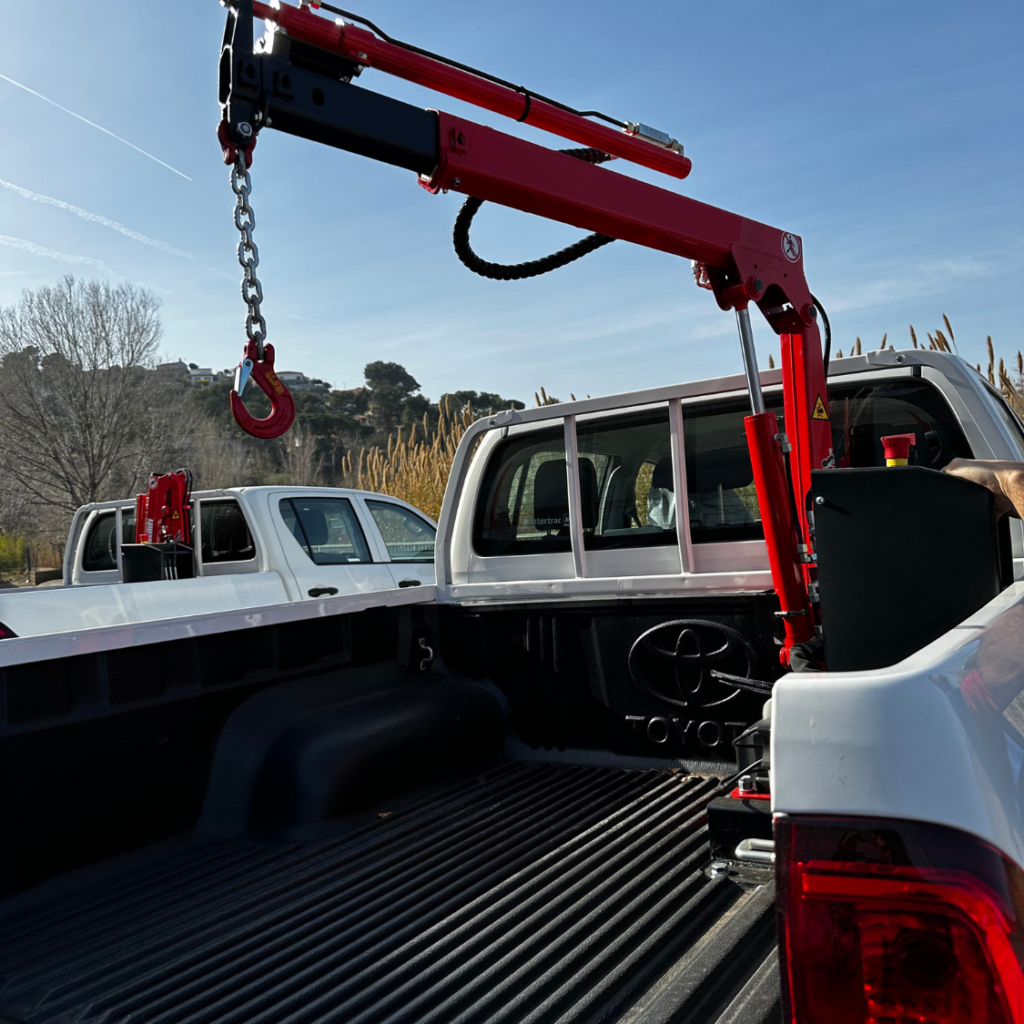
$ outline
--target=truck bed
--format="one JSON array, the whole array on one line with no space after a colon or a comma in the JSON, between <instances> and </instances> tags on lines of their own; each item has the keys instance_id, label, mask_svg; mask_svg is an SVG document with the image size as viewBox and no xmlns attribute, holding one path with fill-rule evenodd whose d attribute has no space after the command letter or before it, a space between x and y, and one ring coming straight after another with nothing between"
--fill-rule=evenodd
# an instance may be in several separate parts
<instances>
[{"instance_id":1,"label":"truck bed","mask_svg":"<svg viewBox=\"0 0 1024 1024\"><path fill-rule=\"evenodd\" d=\"M188 846L154 859L135 856L101 877L91 868L0 905L0 1021L36 1024L63 1022L229 1024L341 1022L348 1024L538 1024L580 1022L750 1024L780 1020L771 883L741 885L734 877L710 875L705 804L723 789L719 780L671 772L508 762L339 836L300 844L240 842Z\"/></svg>"}]
</instances>

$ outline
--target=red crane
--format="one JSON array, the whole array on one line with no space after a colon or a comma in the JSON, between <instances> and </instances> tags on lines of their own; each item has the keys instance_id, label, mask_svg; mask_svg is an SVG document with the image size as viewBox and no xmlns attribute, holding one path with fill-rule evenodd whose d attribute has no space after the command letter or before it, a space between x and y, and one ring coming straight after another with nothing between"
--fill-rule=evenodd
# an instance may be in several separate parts
<instances>
[{"instance_id":1,"label":"red crane","mask_svg":"<svg viewBox=\"0 0 1024 1024\"><path fill-rule=\"evenodd\" d=\"M692 166L678 142L660 131L590 111L578 111L521 87L386 36L369 22L324 3L295 6L251 0L226 0L229 12L220 61L220 99L223 117L218 133L237 197L236 224L243 236L238 255L247 275L242 288L249 307L249 340L231 406L243 429L265 438L285 432L295 412L289 394L274 389L271 347L265 347L248 192L248 172L258 132L269 127L412 170L420 186L433 193L452 191L565 223L596 233L579 246L520 268L496 268L479 260L468 246L468 224L476 207L467 203L456 226L456 246L462 260L487 276L520 277L551 269L611 239L622 239L692 260L698 283L712 291L722 310L735 310L752 411L745 424L772 573L785 627L784 663L793 645L815 638L813 538L807 504L811 469L831 467L834 462L817 306L803 274L803 242L798 234L754 221L597 165L612 156L685 179ZM400 77L571 140L591 149L556 152L443 111L421 109L352 84L368 68ZM749 312L753 302L780 338L786 433L780 433L775 414L764 410ZM273 412L264 421L250 418L238 397L249 373L272 400ZM266 20L269 33L254 49L253 16ZM339 15L331 20L313 9Z\"/></svg>"}]
</instances>

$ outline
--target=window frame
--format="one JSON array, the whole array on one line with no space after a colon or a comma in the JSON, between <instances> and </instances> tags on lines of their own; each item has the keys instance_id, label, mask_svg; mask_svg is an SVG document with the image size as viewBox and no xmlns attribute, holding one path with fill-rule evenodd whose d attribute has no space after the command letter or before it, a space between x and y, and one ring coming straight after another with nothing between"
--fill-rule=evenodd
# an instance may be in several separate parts
<instances>
[{"instance_id":1,"label":"window frame","mask_svg":"<svg viewBox=\"0 0 1024 1024\"><path fill-rule=\"evenodd\" d=\"M745 536L739 526L720 537L693 523L693 511L683 514L679 510L689 507L690 462L686 454L686 434L694 429L692 419L715 414L719 408L736 415L739 421L750 412L730 408L747 400L746 392L705 394L693 399L674 398L662 403L609 409L580 415L570 413L562 416L567 474L570 478L568 492L570 527L565 545L549 554L571 554L575 578L606 576L587 563L616 547L590 544L583 526L580 494L578 428L592 424L628 426L631 419L662 413L667 407L672 449L673 486L676 497L676 539L682 574L717 570L699 567L719 560L718 553L722 545L765 544L759 519L749 525ZM947 429L954 430L965 447L970 445L950 399L937 384L905 369L897 372L857 374L830 379L830 391L910 384L916 389L927 388L948 414ZM492 478L492 468L503 446L518 437L527 438L553 431L553 420L547 420L534 431L512 434L488 451L473 509L472 540L474 555L481 560L529 557L543 552L512 550L493 554L478 546L481 521L481 501ZM783 419L783 390L776 386L765 388L766 407ZM637 544L620 549L638 552L672 544Z\"/></svg>"},{"instance_id":2,"label":"window frame","mask_svg":"<svg viewBox=\"0 0 1024 1024\"><path fill-rule=\"evenodd\" d=\"M651 550L679 551L682 573L693 572L693 553L687 517L676 515L675 544L624 546L620 548L588 547L584 530L579 459L578 425L611 421L618 417L626 420L647 414L654 416L666 411L673 476L677 507L688 508L688 496L685 471L684 456L682 404L681 398L671 398L666 402L647 403L642 406L605 410L581 416L570 413L561 417L568 487L567 492L569 523L568 548L550 552L557 555L571 554L574 574L577 579L596 575L587 563L600 562L609 551L636 552ZM478 507L484 489L480 486L472 511L471 540L475 554L482 559L528 558L531 554L545 556L543 552L520 552L492 555L482 554L476 550L476 534L479 520ZM491 450L481 478L481 484L497 452ZM557 427L557 419L552 418L545 427L550 430ZM542 428L530 433L540 434Z\"/></svg>"},{"instance_id":3,"label":"window frame","mask_svg":"<svg viewBox=\"0 0 1024 1024\"><path fill-rule=\"evenodd\" d=\"M723 400L748 398L746 377L739 375L691 382L528 410L507 411L478 420L466 431L454 461L439 526L434 570L442 601L481 602L609 595L609 587L635 595L689 592L747 593L770 590L773 585L764 540L724 540L694 545L680 515L676 515L677 545L629 549L622 558L618 551L582 551L577 473L572 473L567 497L571 506L571 551L550 555L483 555L476 552L472 540L477 504L490 461L502 440L560 426L568 438L567 467L573 466L575 422L640 411L668 403L676 447L673 451L673 474L678 508L690 502L685 490L682 409ZM907 377L923 377L935 390L974 448L974 438L954 385L942 360L920 359L899 352L890 365L839 364L829 378L829 385L891 381ZM782 370L772 369L760 373L765 396L782 396ZM672 552L672 559L647 557L653 552ZM935 361L937 381L928 373Z\"/></svg>"},{"instance_id":4,"label":"window frame","mask_svg":"<svg viewBox=\"0 0 1024 1024\"><path fill-rule=\"evenodd\" d=\"M122 558L121 545L126 541L123 532L122 518L125 513L135 514L135 503L116 499L110 501L84 506L76 512L69 533L69 538L62 566L66 583L86 586L122 582ZM91 570L85 568L85 553L86 543L99 519L110 514L115 514L117 536L116 565L108 569Z\"/></svg>"}]
</instances>

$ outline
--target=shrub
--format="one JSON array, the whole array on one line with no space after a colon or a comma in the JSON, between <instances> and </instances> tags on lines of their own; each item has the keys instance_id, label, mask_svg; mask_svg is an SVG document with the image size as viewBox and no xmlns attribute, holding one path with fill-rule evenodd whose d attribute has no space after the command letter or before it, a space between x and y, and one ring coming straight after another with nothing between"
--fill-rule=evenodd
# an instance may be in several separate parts
<instances>
[{"instance_id":1,"label":"shrub","mask_svg":"<svg viewBox=\"0 0 1024 1024\"><path fill-rule=\"evenodd\" d=\"M0 578L5 574L10 575L24 570L26 563L26 542L24 537L12 535L4 532L0 532Z\"/></svg>"}]
</instances>

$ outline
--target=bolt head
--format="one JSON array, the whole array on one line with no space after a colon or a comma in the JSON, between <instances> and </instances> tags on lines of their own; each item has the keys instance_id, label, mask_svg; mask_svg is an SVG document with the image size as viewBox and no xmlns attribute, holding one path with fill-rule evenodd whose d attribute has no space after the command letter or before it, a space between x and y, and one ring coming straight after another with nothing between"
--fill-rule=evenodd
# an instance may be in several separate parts
<instances>
[{"instance_id":1,"label":"bolt head","mask_svg":"<svg viewBox=\"0 0 1024 1024\"><path fill-rule=\"evenodd\" d=\"M460 179L456 177L456 178L453 179L452 184L453 187L459 187L461 183Z\"/></svg>"},{"instance_id":2,"label":"bolt head","mask_svg":"<svg viewBox=\"0 0 1024 1024\"><path fill-rule=\"evenodd\" d=\"M249 138L253 133L252 126L247 122L240 122L237 126L237 131L239 135L245 138Z\"/></svg>"},{"instance_id":3,"label":"bolt head","mask_svg":"<svg viewBox=\"0 0 1024 1024\"><path fill-rule=\"evenodd\" d=\"M806 303L799 308L799 314L800 318L805 324L810 325L815 322L817 315L817 309L813 303Z\"/></svg>"},{"instance_id":4,"label":"bolt head","mask_svg":"<svg viewBox=\"0 0 1024 1024\"><path fill-rule=\"evenodd\" d=\"M764 283L762 279L756 278L753 283L755 291L759 293L764 290Z\"/></svg>"},{"instance_id":5,"label":"bolt head","mask_svg":"<svg viewBox=\"0 0 1024 1024\"><path fill-rule=\"evenodd\" d=\"M825 500L823 496L817 496L815 499L815 504L822 506L825 504Z\"/></svg>"}]
</instances>

